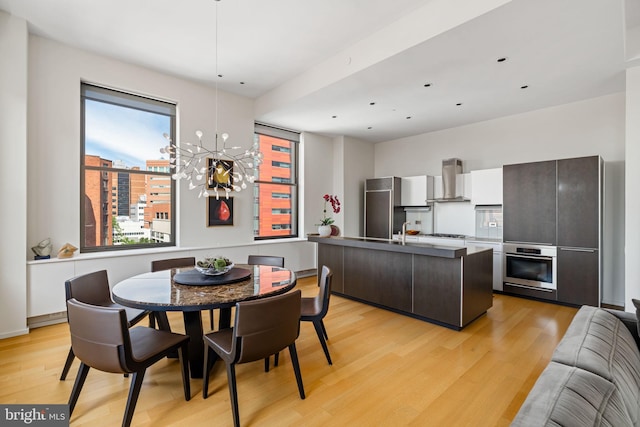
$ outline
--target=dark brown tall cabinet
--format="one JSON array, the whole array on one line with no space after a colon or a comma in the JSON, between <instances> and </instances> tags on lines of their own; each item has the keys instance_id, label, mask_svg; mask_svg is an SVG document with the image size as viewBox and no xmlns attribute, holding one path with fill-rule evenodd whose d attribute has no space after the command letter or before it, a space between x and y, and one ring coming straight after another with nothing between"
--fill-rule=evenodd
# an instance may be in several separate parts
<instances>
[{"instance_id":1,"label":"dark brown tall cabinet","mask_svg":"<svg viewBox=\"0 0 640 427\"><path fill-rule=\"evenodd\" d=\"M575 305L600 306L602 221L603 193L603 160L597 156L510 165L503 166L503 210L504 220L503 241L557 246L556 271L556 282L557 292L554 299L560 302Z\"/></svg>"},{"instance_id":2,"label":"dark brown tall cabinet","mask_svg":"<svg viewBox=\"0 0 640 427\"><path fill-rule=\"evenodd\" d=\"M557 247L557 301L571 304L600 306L601 253L602 182L603 162L599 156L557 160L558 202Z\"/></svg>"},{"instance_id":3,"label":"dark brown tall cabinet","mask_svg":"<svg viewBox=\"0 0 640 427\"><path fill-rule=\"evenodd\" d=\"M556 173L556 161L539 162L510 165L504 165L503 170L503 213L504 219L503 238L504 242L523 242L547 245L556 245L556 194L557 190Z\"/></svg>"}]
</instances>

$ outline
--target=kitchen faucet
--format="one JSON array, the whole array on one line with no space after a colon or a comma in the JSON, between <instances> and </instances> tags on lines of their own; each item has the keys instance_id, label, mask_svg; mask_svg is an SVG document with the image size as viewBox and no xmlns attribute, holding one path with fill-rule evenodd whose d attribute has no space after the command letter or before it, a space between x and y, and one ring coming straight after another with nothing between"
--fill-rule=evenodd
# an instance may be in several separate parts
<instances>
[{"instance_id":1,"label":"kitchen faucet","mask_svg":"<svg viewBox=\"0 0 640 427\"><path fill-rule=\"evenodd\" d=\"M411 224L409 223L411 222L404 222L402 225L402 230L401 241L403 245L406 243L406 226Z\"/></svg>"}]
</instances>

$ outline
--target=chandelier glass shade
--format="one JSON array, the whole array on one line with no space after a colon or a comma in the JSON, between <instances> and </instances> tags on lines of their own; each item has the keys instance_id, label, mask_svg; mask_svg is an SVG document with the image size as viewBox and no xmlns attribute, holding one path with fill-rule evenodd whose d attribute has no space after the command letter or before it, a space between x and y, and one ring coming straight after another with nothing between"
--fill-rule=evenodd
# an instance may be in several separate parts
<instances>
[{"instance_id":1,"label":"chandelier glass shade","mask_svg":"<svg viewBox=\"0 0 640 427\"><path fill-rule=\"evenodd\" d=\"M169 141L169 145L160 149L161 153L170 154L170 167L173 173L172 178L177 181L184 179L188 181L189 190L199 189L199 197L207 197L214 194L218 200L222 193L227 199L232 190L238 192L247 188L247 184L255 181L258 166L262 163L263 156L256 142L250 149L243 149L238 146L226 147L228 134L224 133L220 136L222 140L222 148L218 149L218 136L216 132L216 140L213 150L206 147L202 143L203 132L199 130L195 132L198 139L198 143L183 142L179 145L175 144L168 135L164 134L165 138Z\"/></svg>"},{"instance_id":2,"label":"chandelier glass shade","mask_svg":"<svg viewBox=\"0 0 640 427\"><path fill-rule=\"evenodd\" d=\"M218 134L218 79L222 77L218 72L218 4L221 0L215 0L216 7L215 20L215 137L213 150L203 146L203 132L198 129L195 133L198 139L197 143L183 142L179 144L171 140L170 136L165 133L164 137L169 141L169 145L160 149L161 153L170 155L170 167L172 171L172 178L177 181L184 179L188 181L189 190L199 190L199 197L208 197L214 194L218 200L221 194L228 198L232 190L238 192L247 188L247 183L253 183L257 176L257 168L262 163L263 155L259 150L258 142L254 142L250 149L243 149L239 146L227 146L228 133ZM223 141L219 150L219 139Z\"/></svg>"}]
</instances>

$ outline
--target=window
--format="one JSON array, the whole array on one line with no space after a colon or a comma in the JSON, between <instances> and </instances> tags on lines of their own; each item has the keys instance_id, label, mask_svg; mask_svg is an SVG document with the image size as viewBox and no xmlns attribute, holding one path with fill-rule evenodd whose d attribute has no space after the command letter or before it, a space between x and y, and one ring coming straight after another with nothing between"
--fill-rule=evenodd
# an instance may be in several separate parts
<instances>
[{"instance_id":1,"label":"window","mask_svg":"<svg viewBox=\"0 0 640 427\"><path fill-rule=\"evenodd\" d=\"M299 133L276 128L267 125L256 123L254 138L264 156L263 162L258 169L254 189L254 236L255 240L291 237L297 237L298 233L298 203L298 155Z\"/></svg>"},{"instance_id":2,"label":"window","mask_svg":"<svg viewBox=\"0 0 640 427\"><path fill-rule=\"evenodd\" d=\"M169 157L160 153L160 149L168 144L163 133L170 135L175 141L175 104L83 83L81 87L81 235L81 252L90 252L175 245L175 183L171 178Z\"/></svg>"}]
</instances>

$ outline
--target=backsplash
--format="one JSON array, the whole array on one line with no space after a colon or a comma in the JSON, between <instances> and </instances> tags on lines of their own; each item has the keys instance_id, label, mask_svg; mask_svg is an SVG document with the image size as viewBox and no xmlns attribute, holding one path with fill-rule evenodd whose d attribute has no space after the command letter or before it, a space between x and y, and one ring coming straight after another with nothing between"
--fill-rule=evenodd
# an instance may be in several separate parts
<instances>
[{"instance_id":1,"label":"backsplash","mask_svg":"<svg viewBox=\"0 0 640 427\"><path fill-rule=\"evenodd\" d=\"M488 207L476 208L476 215L475 236L479 238L487 238L502 239L503 233L503 221L502 206L497 206L495 207Z\"/></svg>"}]
</instances>

